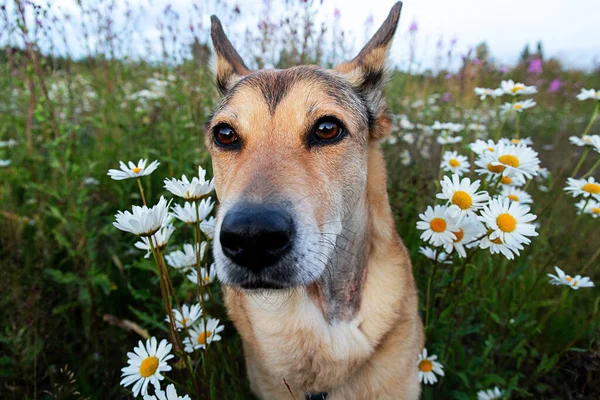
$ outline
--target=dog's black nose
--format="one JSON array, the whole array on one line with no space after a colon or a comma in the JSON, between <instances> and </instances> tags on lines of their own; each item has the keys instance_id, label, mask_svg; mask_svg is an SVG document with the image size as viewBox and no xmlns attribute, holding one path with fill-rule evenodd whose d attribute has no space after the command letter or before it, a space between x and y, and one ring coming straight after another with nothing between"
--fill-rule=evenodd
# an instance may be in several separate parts
<instances>
[{"instance_id":1,"label":"dog's black nose","mask_svg":"<svg viewBox=\"0 0 600 400\"><path fill-rule=\"evenodd\" d=\"M264 205L247 205L240 207L234 208L227 212L223 220L220 231L220 241L224 254L238 265L256 271L275 264L290 250L294 233L294 225L291 216L285 211L280 208Z\"/></svg>"}]
</instances>

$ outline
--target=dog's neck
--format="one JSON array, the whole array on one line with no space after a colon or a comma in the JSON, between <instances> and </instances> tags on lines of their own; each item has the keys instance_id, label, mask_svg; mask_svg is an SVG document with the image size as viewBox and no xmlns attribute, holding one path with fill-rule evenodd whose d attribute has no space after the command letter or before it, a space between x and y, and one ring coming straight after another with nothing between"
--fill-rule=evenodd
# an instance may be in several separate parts
<instances>
[{"instance_id":1,"label":"dog's neck","mask_svg":"<svg viewBox=\"0 0 600 400\"><path fill-rule=\"evenodd\" d=\"M386 244L395 237L395 226L388 200L385 167L382 153L377 143L371 143L368 152L367 186L366 191L356 210L349 210L349 217L345 219L341 233L337 238L333 254L328 261L328 265L318 282L308 287L309 296L319 305L326 319L347 321L352 319L357 313L360 307L363 287L368 271L367 267L370 259L387 248Z\"/></svg>"}]
</instances>

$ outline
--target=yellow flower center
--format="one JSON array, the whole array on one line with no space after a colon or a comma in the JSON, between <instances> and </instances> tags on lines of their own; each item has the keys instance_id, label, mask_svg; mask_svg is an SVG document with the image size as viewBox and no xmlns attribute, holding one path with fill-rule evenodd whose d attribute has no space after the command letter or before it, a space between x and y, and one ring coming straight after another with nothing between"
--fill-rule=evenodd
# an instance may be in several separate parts
<instances>
[{"instance_id":1,"label":"yellow flower center","mask_svg":"<svg viewBox=\"0 0 600 400\"><path fill-rule=\"evenodd\" d=\"M497 173L501 173L504 171L505 167L501 165L494 166L490 162L487 167L487 168L490 172Z\"/></svg>"},{"instance_id":2,"label":"yellow flower center","mask_svg":"<svg viewBox=\"0 0 600 400\"><path fill-rule=\"evenodd\" d=\"M495 151L494 150L494 148L490 147L488 147L487 150L491 152Z\"/></svg>"},{"instance_id":3,"label":"yellow flower center","mask_svg":"<svg viewBox=\"0 0 600 400\"><path fill-rule=\"evenodd\" d=\"M446 222L444 219L440 218L435 218L431 220L430 224L430 228L435 232L441 232L445 231L446 227Z\"/></svg>"},{"instance_id":4,"label":"yellow flower center","mask_svg":"<svg viewBox=\"0 0 600 400\"><path fill-rule=\"evenodd\" d=\"M591 140L589 136L585 136L584 138L583 136L583 141L587 141L586 142Z\"/></svg>"},{"instance_id":5,"label":"yellow flower center","mask_svg":"<svg viewBox=\"0 0 600 400\"><path fill-rule=\"evenodd\" d=\"M188 325L186 324L190 321L189 320L188 318L183 318L180 322L183 327L184 325L184 327Z\"/></svg>"},{"instance_id":6,"label":"yellow flower center","mask_svg":"<svg viewBox=\"0 0 600 400\"><path fill-rule=\"evenodd\" d=\"M511 89L512 93L516 93L522 90L524 90L524 85L516 85Z\"/></svg>"},{"instance_id":7,"label":"yellow flower center","mask_svg":"<svg viewBox=\"0 0 600 400\"><path fill-rule=\"evenodd\" d=\"M212 336L212 332L208 331L204 332L202 332L198 335L197 339L197 343L201 345L202 345L206 344L206 340Z\"/></svg>"},{"instance_id":8,"label":"yellow flower center","mask_svg":"<svg viewBox=\"0 0 600 400\"><path fill-rule=\"evenodd\" d=\"M514 107L515 109L519 109L523 108L523 105L521 104L515 104Z\"/></svg>"},{"instance_id":9,"label":"yellow flower center","mask_svg":"<svg viewBox=\"0 0 600 400\"><path fill-rule=\"evenodd\" d=\"M460 162L456 159L450 159L449 162L450 166L454 167L455 168L459 166L460 166Z\"/></svg>"},{"instance_id":10,"label":"yellow flower center","mask_svg":"<svg viewBox=\"0 0 600 400\"><path fill-rule=\"evenodd\" d=\"M503 164L508 165L515 168L519 167L520 163L518 158L512 155L503 155L499 157L498 161L502 163Z\"/></svg>"},{"instance_id":11,"label":"yellow flower center","mask_svg":"<svg viewBox=\"0 0 600 400\"><path fill-rule=\"evenodd\" d=\"M591 210L593 214L600 214L600 208L598 207L592 207L592 209Z\"/></svg>"},{"instance_id":12,"label":"yellow flower center","mask_svg":"<svg viewBox=\"0 0 600 400\"><path fill-rule=\"evenodd\" d=\"M512 139L511 142L513 144L517 144L521 141L518 139Z\"/></svg>"},{"instance_id":13,"label":"yellow flower center","mask_svg":"<svg viewBox=\"0 0 600 400\"><path fill-rule=\"evenodd\" d=\"M465 210L469 209L472 205L472 198L467 192L459 190L460 191L457 191L453 194L451 202L455 205L456 205L463 210Z\"/></svg>"},{"instance_id":14,"label":"yellow flower center","mask_svg":"<svg viewBox=\"0 0 600 400\"><path fill-rule=\"evenodd\" d=\"M420 361L418 367L421 372L431 372L433 368L433 363L429 360L425 359Z\"/></svg>"},{"instance_id":15,"label":"yellow flower center","mask_svg":"<svg viewBox=\"0 0 600 400\"><path fill-rule=\"evenodd\" d=\"M588 184L583 185L581 189L592 194L600 194L600 185L595 183L586 183Z\"/></svg>"},{"instance_id":16,"label":"yellow flower center","mask_svg":"<svg viewBox=\"0 0 600 400\"><path fill-rule=\"evenodd\" d=\"M501 179L501 183L506 184L508 185L512 183L512 178L511 178L507 176L503 176Z\"/></svg>"},{"instance_id":17,"label":"yellow flower center","mask_svg":"<svg viewBox=\"0 0 600 400\"><path fill-rule=\"evenodd\" d=\"M491 239L491 242L499 245L503 243L502 242L500 238L494 238L496 239Z\"/></svg>"},{"instance_id":18,"label":"yellow flower center","mask_svg":"<svg viewBox=\"0 0 600 400\"><path fill-rule=\"evenodd\" d=\"M138 167L133 167L135 168L132 168L132 171L137 174L143 169Z\"/></svg>"},{"instance_id":19,"label":"yellow flower center","mask_svg":"<svg viewBox=\"0 0 600 400\"><path fill-rule=\"evenodd\" d=\"M454 241L454 243L460 242L464 237L464 231L462 228L458 228L460 229L456 232L453 232L456 237L456 238Z\"/></svg>"},{"instance_id":20,"label":"yellow flower center","mask_svg":"<svg viewBox=\"0 0 600 400\"><path fill-rule=\"evenodd\" d=\"M504 232L513 232L516 228L517 221L516 220L513 216L508 213L505 213L501 214L496 218L496 222L500 230Z\"/></svg>"},{"instance_id":21,"label":"yellow flower center","mask_svg":"<svg viewBox=\"0 0 600 400\"><path fill-rule=\"evenodd\" d=\"M565 279L574 286L577 286L578 282L579 281L575 280L571 277L570 276L566 276Z\"/></svg>"},{"instance_id":22,"label":"yellow flower center","mask_svg":"<svg viewBox=\"0 0 600 400\"><path fill-rule=\"evenodd\" d=\"M151 376L156 372L158 368L159 362L158 358L153 356L151 356L146 358L141 362L139 370L140 374L143 378L147 378Z\"/></svg>"},{"instance_id":23,"label":"yellow flower center","mask_svg":"<svg viewBox=\"0 0 600 400\"><path fill-rule=\"evenodd\" d=\"M516 195L512 194L511 194L507 196L509 197L508 198L513 201L517 201L518 203L519 199Z\"/></svg>"}]
</instances>

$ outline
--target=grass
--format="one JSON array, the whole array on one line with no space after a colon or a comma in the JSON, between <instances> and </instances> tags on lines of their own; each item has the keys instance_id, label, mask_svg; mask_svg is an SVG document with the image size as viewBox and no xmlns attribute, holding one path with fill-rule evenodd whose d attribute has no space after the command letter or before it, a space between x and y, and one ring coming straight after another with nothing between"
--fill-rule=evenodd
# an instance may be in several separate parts
<instances>
[{"instance_id":1,"label":"grass","mask_svg":"<svg viewBox=\"0 0 600 400\"><path fill-rule=\"evenodd\" d=\"M569 136L583 133L596 105L591 101L578 102L574 97L581 87L600 87L599 73L563 70L557 60L544 60L543 74L528 73L526 61L503 73L490 62L474 63L474 55L466 58L459 72L446 79L447 71L394 72L385 93L396 120L392 134L398 141L382 143L388 167L388 189L399 232L411 254L424 319L431 276L427 346L445 366L446 376L436 385L424 387L424 398L473 399L478 390L499 386L512 398L599 398L600 365L598 338L600 300L595 289L574 291L549 285L546 276L557 265L572 274L581 273L599 281L598 219L576 216L573 198L562 194L563 184L581 158L583 150L568 143ZM168 338L156 266L131 245L136 239L113 228L114 214L141 202L135 181L112 182L105 172L121 160L158 159L162 166L144 181L147 201L153 205L163 193L162 182L165 177L195 174L198 164L211 171L210 160L203 143L203 124L219 98L205 64L206 54L200 35L192 48L194 57L178 60L175 53L190 44L175 42L157 63L111 56L127 51L122 37L116 36L78 60L68 54L58 57L47 44L63 23L74 24L73 20L51 19L52 7L38 28L25 11L8 7L0 12L8 28L0 63L0 140L16 139L17 146L0 149L0 159L11 159L11 165L0 169L0 281L4 282L0 305L0 389L6 399L131 399L130 391L119 386L120 370L126 363L126 355L144 335ZM434 203L441 148L423 127L438 121L484 124L493 137L498 127L493 100L482 102L472 93L475 86L498 87L500 80L509 78L538 86L537 107L525 111L520 119L521 137L530 136L551 176L547 182L533 182L526 188L535 200L531 211L538 215L541 234L514 262L481 250L450 265L434 266L417 251L423 245L415 226L419 214ZM240 342L221 304L219 286L214 284L208 313L225 321L223 339L198 360L199 387L193 398L248 399L249 394ZM286 66L302 61L329 65L327 40L314 25L306 30L307 44L270 63L266 51L256 63ZM171 270L179 302L194 302L194 286ZM170 378L187 386L190 380L182 363L175 363ZM193 231L179 226L174 244L193 240ZM462 143L450 146L466 156L473 133L467 132ZM591 152L581 166L579 176L592 167L599 155ZM516 123L510 118L499 133L504 137L513 137ZM108 3L99 2L97 19L110 17ZM268 27L258 32L253 43L270 40ZM554 78L563 82L559 92L547 91ZM165 35L172 15L164 11ZM306 15L308 7L287 11ZM83 183L88 176L98 180L97 184ZM597 122L591 125L590 134L600 129ZM293 42L288 35L280 43Z\"/></svg>"}]
</instances>

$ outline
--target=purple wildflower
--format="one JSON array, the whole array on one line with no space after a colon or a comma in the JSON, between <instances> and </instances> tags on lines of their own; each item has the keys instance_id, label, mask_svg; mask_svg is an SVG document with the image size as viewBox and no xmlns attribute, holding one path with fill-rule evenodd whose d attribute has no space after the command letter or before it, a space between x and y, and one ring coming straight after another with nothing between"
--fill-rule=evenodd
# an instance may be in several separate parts
<instances>
[{"instance_id":1,"label":"purple wildflower","mask_svg":"<svg viewBox=\"0 0 600 400\"><path fill-rule=\"evenodd\" d=\"M334 16L335 18L339 18L341 15L341 10L339 8L335 8L334 11Z\"/></svg>"},{"instance_id":2,"label":"purple wildflower","mask_svg":"<svg viewBox=\"0 0 600 400\"><path fill-rule=\"evenodd\" d=\"M541 74L543 70L542 69L542 60L539 58L535 58L530 61L527 72L529 73L536 74Z\"/></svg>"},{"instance_id":3,"label":"purple wildflower","mask_svg":"<svg viewBox=\"0 0 600 400\"><path fill-rule=\"evenodd\" d=\"M560 79L556 78L557 79L552 80L549 86L548 91L549 93L553 93L558 92L561 86L562 86L562 81L561 83Z\"/></svg>"},{"instance_id":4,"label":"purple wildflower","mask_svg":"<svg viewBox=\"0 0 600 400\"><path fill-rule=\"evenodd\" d=\"M453 97L451 93L449 92L445 92L442 97L442 101L447 103L451 101Z\"/></svg>"},{"instance_id":5,"label":"purple wildflower","mask_svg":"<svg viewBox=\"0 0 600 400\"><path fill-rule=\"evenodd\" d=\"M410 25L409 30L410 33L413 34L417 32L418 28L418 26L416 20L413 20Z\"/></svg>"}]
</instances>

